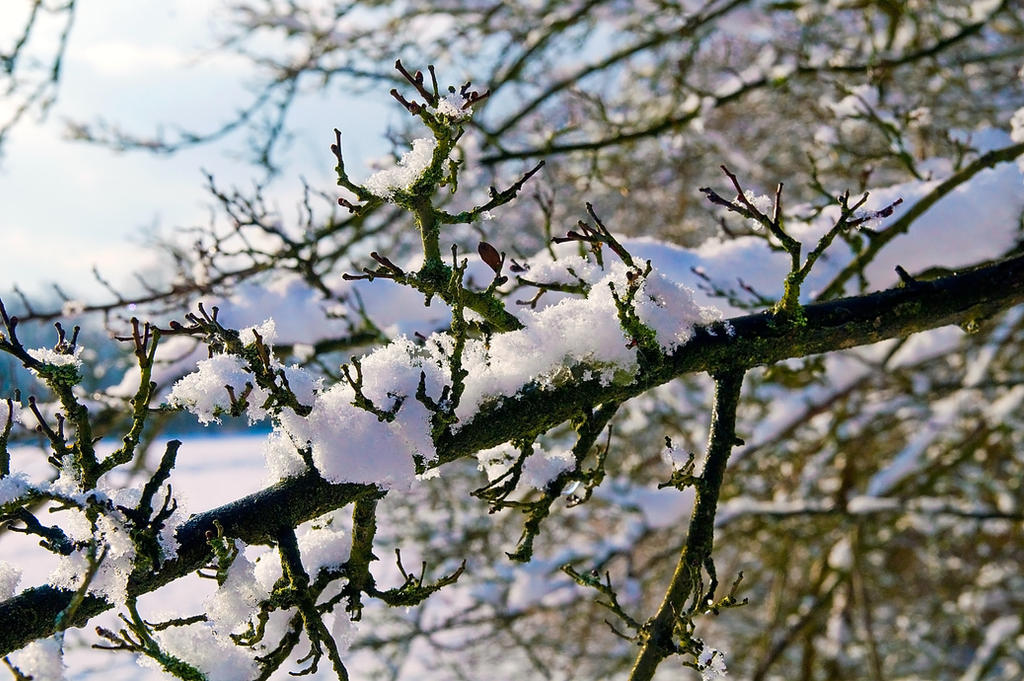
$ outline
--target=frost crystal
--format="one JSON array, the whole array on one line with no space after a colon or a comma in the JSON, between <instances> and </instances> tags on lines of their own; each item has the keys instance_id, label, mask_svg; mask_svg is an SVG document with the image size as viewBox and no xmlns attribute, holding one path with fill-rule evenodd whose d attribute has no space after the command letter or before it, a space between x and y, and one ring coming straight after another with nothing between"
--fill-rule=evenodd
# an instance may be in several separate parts
<instances>
[{"instance_id":1,"label":"frost crystal","mask_svg":"<svg viewBox=\"0 0 1024 681\"><path fill-rule=\"evenodd\" d=\"M363 186L374 195L384 199L389 199L398 191L407 191L422 175L430 165L436 144L436 140L432 138L420 138L413 140L413 149L404 154L396 166L378 171L372 175L365 181Z\"/></svg>"}]
</instances>

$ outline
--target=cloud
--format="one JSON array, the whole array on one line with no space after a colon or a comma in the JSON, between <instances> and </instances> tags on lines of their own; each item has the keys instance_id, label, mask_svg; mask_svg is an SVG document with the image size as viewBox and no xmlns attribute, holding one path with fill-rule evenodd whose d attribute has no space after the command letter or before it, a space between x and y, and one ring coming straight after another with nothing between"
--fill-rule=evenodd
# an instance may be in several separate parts
<instances>
[{"instance_id":1,"label":"cloud","mask_svg":"<svg viewBox=\"0 0 1024 681\"><path fill-rule=\"evenodd\" d=\"M155 71L167 71L187 67L194 55L168 45L134 43L122 41L91 44L80 52L79 59L93 69L99 76L122 77L146 73L151 75Z\"/></svg>"}]
</instances>

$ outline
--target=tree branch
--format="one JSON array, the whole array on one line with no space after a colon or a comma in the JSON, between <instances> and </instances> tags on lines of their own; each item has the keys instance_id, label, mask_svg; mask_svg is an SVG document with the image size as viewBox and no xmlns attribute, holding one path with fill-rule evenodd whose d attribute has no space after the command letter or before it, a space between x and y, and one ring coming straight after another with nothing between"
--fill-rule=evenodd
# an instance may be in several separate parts
<instances>
[{"instance_id":1,"label":"tree branch","mask_svg":"<svg viewBox=\"0 0 1024 681\"><path fill-rule=\"evenodd\" d=\"M249 544L268 544L275 541L281 527L287 525L295 526L328 512L377 493L376 487L351 484L334 485L326 482L315 473L307 473L302 476L289 479L215 509L194 515L178 529L176 535L180 548L176 558L163 564L157 572L131 576L128 586L129 596L146 593L199 569L211 559L211 552L207 537L208 530L216 532L215 523L219 522L226 536L240 539ZM20 648L34 640L51 635L56 629L56 617L70 602L74 592L42 586L27 590L0 604L0 621L18 624L0 629L0 657ZM67 627L82 626L92 617L115 606L100 598L87 594Z\"/></svg>"},{"instance_id":2,"label":"tree branch","mask_svg":"<svg viewBox=\"0 0 1024 681\"><path fill-rule=\"evenodd\" d=\"M682 375L697 372L727 374L789 358L851 348L950 324L963 324L983 319L1024 302L1024 255L956 275L866 295L805 306L805 325L782 324L770 313L747 315L697 333L693 339L625 385L603 385L597 379L545 388L535 388L485 409L456 433L443 433L436 443L439 465L530 433L542 432L575 416L584 406L628 399ZM331 484L308 472L221 507L192 516L176 533L181 547L178 556L155 573L136 575L129 581L129 595L147 593L201 567L210 559L206 533L219 520L226 535L251 543L271 543L282 524L296 525L379 492L375 486ZM0 657L55 632L56 618L74 597L72 592L45 586L27 590L0 604L0 622L15 623L0 630ZM79 626L114 604L87 595L69 626Z\"/></svg>"},{"instance_id":3,"label":"tree branch","mask_svg":"<svg viewBox=\"0 0 1024 681\"><path fill-rule=\"evenodd\" d=\"M735 432L737 407L743 380L744 370L731 370L715 375L715 397L706 463L696 488L696 500L686 540L668 589L656 615L645 624L641 639L641 648L630 674L630 681L650 681L660 662L677 651L675 632L686 618L685 611L687 601L693 599L695 608L702 608L706 600L713 598L713 586L706 599L699 592L703 590L698 575L711 556L714 534L714 521L720 490L729 456L734 445L738 443Z\"/></svg>"}]
</instances>

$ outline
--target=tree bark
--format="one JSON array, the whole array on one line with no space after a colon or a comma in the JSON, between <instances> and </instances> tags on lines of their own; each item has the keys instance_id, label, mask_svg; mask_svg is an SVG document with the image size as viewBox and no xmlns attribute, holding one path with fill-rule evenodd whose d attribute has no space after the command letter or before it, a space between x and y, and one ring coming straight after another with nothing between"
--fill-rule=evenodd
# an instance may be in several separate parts
<instances>
[{"instance_id":1,"label":"tree bark","mask_svg":"<svg viewBox=\"0 0 1024 681\"><path fill-rule=\"evenodd\" d=\"M685 544L678 559L677 566L658 611L646 624L641 640L641 648L629 677L630 681L650 681L663 660L676 652L675 636L676 626L681 621L687 601L703 597L695 590L703 588L696 578L711 556L714 538L714 523L720 491L729 457L736 440L736 414L744 374L743 370L731 370L715 376L715 399L705 465L696 488L696 498Z\"/></svg>"}]
</instances>

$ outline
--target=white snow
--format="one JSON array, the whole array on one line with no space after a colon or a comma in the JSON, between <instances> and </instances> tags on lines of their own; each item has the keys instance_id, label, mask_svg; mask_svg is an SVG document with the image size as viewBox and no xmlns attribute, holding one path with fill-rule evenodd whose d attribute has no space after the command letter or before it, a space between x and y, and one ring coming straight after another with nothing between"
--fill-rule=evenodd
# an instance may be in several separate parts
<instances>
[{"instance_id":1,"label":"white snow","mask_svg":"<svg viewBox=\"0 0 1024 681\"><path fill-rule=\"evenodd\" d=\"M774 199L764 194L756 195L752 190L746 190L744 196L751 205L760 212L770 218L772 216L774 204ZM759 221L751 219L749 221L754 228L759 231L763 229L763 225Z\"/></svg>"},{"instance_id":2,"label":"white snow","mask_svg":"<svg viewBox=\"0 0 1024 681\"><path fill-rule=\"evenodd\" d=\"M406 191L421 177L423 173L430 165L436 145L436 139L431 138L418 138L412 141L412 149L404 154L395 166L378 171L368 178L362 185L374 195L384 199L389 199L398 191Z\"/></svg>"},{"instance_id":3,"label":"white snow","mask_svg":"<svg viewBox=\"0 0 1024 681\"><path fill-rule=\"evenodd\" d=\"M97 558L103 557L88 584L88 593L105 598L112 603L123 603L127 596L127 583L135 557L135 547L123 523L107 514L102 514L97 518L95 533L86 519L76 530L70 531L71 523L65 524L62 519L61 525L70 538L77 541L85 542L94 537L98 540ZM73 590L80 588L90 568L89 549L85 547L74 551L68 556L59 556L57 566L46 580L55 587ZM98 555L105 548L105 555ZM84 513L78 512L84 520Z\"/></svg>"},{"instance_id":4,"label":"white snow","mask_svg":"<svg viewBox=\"0 0 1024 681\"><path fill-rule=\"evenodd\" d=\"M302 474L307 467L297 450L296 446L285 432L279 429L274 429L264 442L264 451L269 481L273 482Z\"/></svg>"},{"instance_id":5,"label":"white snow","mask_svg":"<svg viewBox=\"0 0 1024 681\"><path fill-rule=\"evenodd\" d=\"M289 411L281 416L281 426L296 443L310 442L314 462L322 475L333 482L375 483L385 488L410 485L415 478L414 455L430 460L434 458L433 444L429 435L429 412L414 398L421 370L429 377L426 383L428 395L438 396L445 377L429 351L423 352L408 339L402 338L362 359L363 392L379 409L390 410L399 398L403 402L393 422L380 421L376 415L354 405L355 392L348 384L340 383L318 395L308 416L302 419Z\"/></svg>"},{"instance_id":6,"label":"white snow","mask_svg":"<svg viewBox=\"0 0 1024 681\"><path fill-rule=\"evenodd\" d=\"M349 559L351 548L351 537L344 531L335 527L328 520L332 517L329 513L327 520L319 519L301 529L297 534L297 542L303 566L312 579L322 569L337 568ZM263 590L269 593L283 574L279 557L276 550L265 550L257 558L253 570L255 579Z\"/></svg>"},{"instance_id":7,"label":"white snow","mask_svg":"<svg viewBox=\"0 0 1024 681\"><path fill-rule=\"evenodd\" d=\"M527 458L522 468L522 481L526 484L537 489L542 489L564 471L571 469L575 466L575 457L571 451L561 450L536 452Z\"/></svg>"},{"instance_id":8,"label":"white snow","mask_svg":"<svg viewBox=\"0 0 1024 681\"><path fill-rule=\"evenodd\" d=\"M869 497L877 497L885 495L899 483L928 463L924 455L927 449L957 418L962 408L973 401L969 391L960 391L948 397L932 402L932 419L921 425L910 440L888 465L878 471L869 481L866 492Z\"/></svg>"},{"instance_id":9,"label":"white snow","mask_svg":"<svg viewBox=\"0 0 1024 681\"><path fill-rule=\"evenodd\" d=\"M322 526L318 525L318 521L314 521L310 528L297 539L304 566L311 575L315 575L322 569L338 568L349 559L351 548L351 537L344 531L336 528L329 524Z\"/></svg>"},{"instance_id":10,"label":"white snow","mask_svg":"<svg viewBox=\"0 0 1024 681\"><path fill-rule=\"evenodd\" d=\"M1010 136L1013 141L1019 143L1024 143L1024 106L1014 112L1010 122L1011 130ZM1024 155L1017 158L1017 164L1023 174L1024 172Z\"/></svg>"},{"instance_id":11,"label":"white snow","mask_svg":"<svg viewBox=\"0 0 1024 681\"><path fill-rule=\"evenodd\" d=\"M216 629L223 634L229 634L245 627L255 614L258 604L269 597L269 591L255 578L253 565L244 555L242 542L235 540L239 552L229 568L225 581L205 603L206 612Z\"/></svg>"},{"instance_id":12,"label":"white snow","mask_svg":"<svg viewBox=\"0 0 1024 681\"><path fill-rule=\"evenodd\" d=\"M898 499L873 496L869 494L867 495L860 495L850 498L847 503L846 508L847 512L854 514L862 514L873 513L881 511L887 511L898 510L900 506Z\"/></svg>"},{"instance_id":13,"label":"white snow","mask_svg":"<svg viewBox=\"0 0 1024 681\"><path fill-rule=\"evenodd\" d=\"M977 681L983 677L987 665L1000 645L1012 636L1016 635L1021 630L1022 622L1020 615L1004 615L989 623L985 630L984 639L976 651L970 665L961 677L961 681Z\"/></svg>"},{"instance_id":14,"label":"white snow","mask_svg":"<svg viewBox=\"0 0 1024 681\"><path fill-rule=\"evenodd\" d=\"M303 418L285 411L267 452L278 476L294 474L302 469L290 454L283 432L298 446L309 442L317 469L331 482L375 483L385 488L410 485L415 477L414 456L427 464L436 457L430 431L430 411L415 397L422 373L427 396L438 400L444 386L451 384L448 361L452 340L444 334L432 334L421 347L403 336L361 358L362 392L379 410L395 412L390 422L354 405L355 389L343 382L314 395L311 414ZM636 352L621 328L611 291L624 295L627 287L625 266L617 262L604 277L595 282L588 298L566 298L539 311L522 311L526 328L494 336L488 344L476 339L467 340L462 365L469 373L456 413L462 423L472 420L483 405L503 397L511 397L533 380L549 386L571 379L565 368L582 362L589 366L589 375L603 382L628 379L636 369ZM642 283L635 299L639 320L653 330L660 345L668 351L689 339L696 324L706 324L722 317L713 307L697 305L692 291L653 272ZM225 383L244 385L245 375L239 362L202 360L197 371L176 383L171 398L206 420L215 418L214 409L226 407L227 401L214 392Z\"/></svg>"},{"instance_id":15,"label":"white snow","mask_svg":"<svg viewBox=\"0 0 1024 681\"><path fill-rule=\"evenodd\" d=\"M662 449L662 459L670 466L673 471L680 470L686 465L689 460L689 453L683 451L673 446L668 445Z\"/></svg>"},{"instance_id":16,"label":"white snow","mask_svg":"<svg viewBox=\"0 0 1024 681\"><path fill-rule=\"evenodd\" d=\"M864 84L851 89L845 97L837 102L825 100L825 104L831 109L837 118L857 117L864 114L870 109L877 107L879 99L879 93L876 87L870 84Z\"/></svg>"},{"instance_id":17,"label":"white snow","mask_svg":"<svg viewBox=\"0 0 1024 681\"><path fill-rule=\"evenodd\" d=\"M203 425L213 422L220 423L220 415L231 408L230 396L225 386L232 386L236 398L241 398L247 383L254 384L253 376L246 372L244 362L236 356L225 354L219 354L198 362L196 371L181 378L173 387L168 397L168 403L185 408L196 416ZM254 385L246 400L251 404L258 407L262 405L268 396L262 388Z\"/></svg>"},{"instance_id":18,"label":"white snow","mask_svg":"<svg viewBox=\"0 0 1024 681\"><path fill-rule=\"evenodd\" d=\"M331 635L337 647L339 654L344 655L349 649L356 637L359 629L358 623L352 621L351 617L348 612L341 607L336 607L333 612L334 614L334 622L331 628Z\"/></svg>"},{"instance_id":19,"label":"white snow","mask_svg":"<svg viewBox=\"0 0 1024 681\"><path fill-rule=\"evenodd\" d=\"M915 220L908 232L894 238L864 270L871 290L889 288L900 283L894 267L899 264L912 274L936 266L951 268L969 266L1011 250L1018 240L1017 219L1024 206L1024 192L1020 191L1024 170L1011 163L1003 163L980 172L935 203ZM656 270L676 283L695 289L695 298L698 304L717 306L727 316L747 313L704 291L692 269L705 272L714 282L736 289L738 277L764 295L779 297L790 262L786 253L767 250L762 236L750 236L731 239L710 239L693 250L643 237L621 240L635 259L651 260ZM878 228L883 229L901 217L945 179L944 175L925 182L914 181L885 188L874 188L862 209L866 213L881 209L900 197L903 201ZM809 302L854 256L847 246L837 241L815 265L802 290L801 300ZM791 220L786 229L804 244L803 252L809 252L839 216L839 206L831 206L810 224ZM1011 143L1005 131L989 130L974 134L975 143L984 138L986 148L999 148ZM539 281L547 280L533 276L533 261L527 277ZM849 294L856 293L853 281L846 286Z\"/></svg>"},{"instance_id":20,"label":"white snow","mask_svg":"<svg viewBox=\"0 0 1024 681\"><path fill-rule=\"evenodd\" d=\"M0 507L1 507L18 499L31 489L31 485L28 476L22 472L14 472L12 474L0 479Z\"/></svg>"},{"instance_id":21,"label":"white snow","mask_svg":"<svg viewBox=\"0 0 1024 681\"><path fill-rule=\"evenodd\" d=\"M15 594L21 579L21 570L16 566L10 564L0 559L0 602L10 598Z\"/></svg>"},{"instance_id":22,"label":"white snow","mask_svg":"<svg viewBox=\"0 0 1024 681\"><path fill-rule=\"evenodd\" d=\"M23 674L29 677L34 681L63 681L65 677L65 668L63 658L63 645L58 636L37 640L11 655L11 660Z\"/></svg>"},{"instance_id":23,"label":"white snow","mask_svg":"<svg viewBox=\"0 0 1024 681\"><path fill-rule=\"evenodd\" d=\"M635 300L635 307L638 318L646 326L654 331L663 352L671 352L691 338L693 334L695 326L707 326L724 318L722 312L716 307L697 304L693 290L670 279L656 270L645 278Z\"/></svg>"},{"instance_id":24,"label":"white snow","mask_svg":"<svg viewBox=\"0 0 1024 681\"><path fill-rule=\"evenodd\" d=\"M478 463L478 469L484 472L489 482L493 482L507 471L513 461L517 458L516 454L510 445L504 444L496 447L478 451L475 455Z\"/></svg>"},{"instance_id":25,"label":"white snow","mask_svg":"<svg viewBox=\"0 0 1024 681\"><path fill-rule=\"evenodd\" d=\"M344 319L332 319L326 313L329 308L338 305L337 301L325 300L323 292L313 288L297 274L285 274L269 281L249 280L238 286L228 298L207 301L208 306L217 305L219 309L219 319L236 327L250 325L258 328L270 318L274 321L274 343L314 343L324 339L347 336L348 328Z\"/></svg>"},{"instance_id":26,"label":"white snow","mask_svg":"<svg viewBox=\"0 0 1024 681\"><path fill-rule=\"evenodd\" d=\"M452 121L459 121L464 120L470 117L473 112L470 108L462 109L465 101L461 95L457 93L448 93L443 97L439 98L438 103L434 110L439 114L446 117Z\"/></svg>"},{"instance_id":27,"label":"white snow","mask_svg":"<svg viewBox=\"0 0 1024 681\"><path fill-rule=\"evenodd\" d=\"M60 353L50 348L36 348L27 350L28 354L39 362L56 366L68 366L81 367L81 361L80 357L82 350L82 346L77 346L73 354Z\"/></svg>"},{"instance_id":28,"label":"white snow","mask_svg":"<svg viewBox=\"0 0 1024 681\"><path fill-rule=\"evenodd\" d=\"M853 561L852 548L848 537L842 537L833 546L829 552L827 562L830 568L837 570L848 570L852 567Z\"/></svg>"},{"instance_id":29,"label":"white snow","mask_svg":"<svg viewBox=\"0 0 1024 681\"><path fill-rule=\"evenodd\" d=\"M429 410L415 397L422 373L426 395L437 400L450 381L451 338L433 333L422 346L403 336L363 357L363 394L380 409L393 411L392 421L355 406L356 392L344 382L324 389L310 372L289 366L289 384L313 411L304 419L288 409L278 415L264 447L272 480L298 474L306 468L295 447L309 443L316 468L330 481L376 484L385 489L406 489L416 481L414 456L429 464L435 457ZM616 261L601 267L577 257L551 262L537 257L527 276L541 281L588 284L589 296L551 296L536 310L514 309L526 328L467 343L462 361L470 373L456 414L465 424L491 403L516 396L527 384L560 385L584 378L606 383L633 379L638 355L620 326L612 292L622 296L629 286L625 266ZM642 238L622 241L641 260L650 258L655 268L637 289L636 312L666 352L677 348L691 337L695 328L739 312L700 289L691 268L700 268L718 281L730 282L739 276L768 295L777 295L789 263L784 255L766 252L762 237L710 242L692 252ZM962 266L1010 248L1018 237L1016 215L1024 205L1020 171L1010 163L979 173L928 211L905 237L899 237L865 270L873 288L894 284L893 264L900 264L912 271L936 264ZM162 631L160 641L206 670L212 680L232 681L252 673L252 659L232 645L222 646L213 633L241 628L281 573L276 555L269 551L253 563L240 554L224 587L205 602L213 622ZM902 450L870 480L864 494L852 496L844 510L856 514L897 510L901 501L889 496L901 482L927 466L929 449L977 399L977 388L987 376L998 345L986 345L967 359L966 388L931 404L931 418L913 433ZM228 406L227 383L240 395L251 378L240 359L219 355L196 362L196 370L176 383L168 401L188 408L207 424ZM73 539L84 542L95 535L110 547L89 590L113 601L121 600L134 551L118 512L100 515L94 528L79 510L63 513L61 524ZM611 480L599 494L637 509L649 527L664 527L676 522L692 504L692 494L644 489ZM309 572L340 565L349 556L350 540L346 533L329 525L306 529L298 539ZM722 502L715 524L720 526L745 513L797 513L829 510L820 502L804 499L764 501L739 496ZM433 146L416 145L398 165L367 180L387 195L412 184L429 163ZM524 483L540 488L575 462L570 451L554 448L537 452L525 462ZM60 642L47 639L20 652L16 658L38 668L39 678L61 678ZM874 191L865 210L876 210L898 197L905 199L895 218L937 186L936 180ZM959 331L919 336L902 347L893 364L910 363L957 340ZM806 301L851 259L846 247L837 243L814 271L803 295ZM517 576L509 600L544 598L557 590L548 574L537 570ZM88 566L84 551L60 559L50 579L59 586L77 588ZM1015 418L1024 392L1019 385L983 409L991 419ZM837 216L831 209L810 224L793 223L792 233L811 246ZM19 472L0 480L0 506L30 490L30 477ZM727 674L722 653L706 646L699 660L703 679L720 679ZM292 325L279 320L242 330L243 341L252 342L257 331L268 343ZM514 456L505 446L479 455L489 479ZM826 364L833 387L845 385L863 375L837 361ZM14 593L20 578L16 567L0 563L0 597ZM51 364L77 364L77 357L37 348L32 356ZM766 420L765 438L780 424L777 414L794 406L781 399ZM985 644L1017 632L999 619L989 629ZM829 564L842 568L849 564L848 548L839 542L829 556ZM255 388L249 396L251 418L261 417L266 393ZM338 611L334 628L345 638L352 629L347 614ZM305 330L322 333L323 301L313 297L318 317ZM64 477L49 488L68 495L79 494ZM294 279L282 301L294 300L305 289ZM855 102L845 101L837 109L856 111ZM667 460L676 467L682 460L670 452ZM1014 140L1024 125L1015 119Z\"/></svg>"},{"instance_id":30,"label":"white snow","mask_svg":"<svg viewBox=\"0 0 1024 681\"><path fill-rule=\"evenodd\" d=\"M214 626L206 621L184 626L171 627L154 633L154 637L166 652L194 666L204 673L209 681L248 681L257 677L257 668L251 651L236 645L228 638L216 635ZM140 657L139 662L151 668L155 668L155 663L148 658Z\"/></svg>"}]
</instances>

